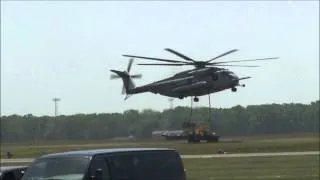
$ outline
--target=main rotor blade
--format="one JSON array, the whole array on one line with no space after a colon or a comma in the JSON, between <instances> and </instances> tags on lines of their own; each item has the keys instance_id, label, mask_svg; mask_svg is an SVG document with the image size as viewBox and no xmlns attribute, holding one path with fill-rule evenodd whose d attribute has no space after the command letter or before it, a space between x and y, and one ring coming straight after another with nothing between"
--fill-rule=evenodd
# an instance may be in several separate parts
<instances>
[{"instance_id":1,"label":"main rotor blade","mask_svg":"<svg viewBox=\"0 0 320 180\"><path fill-rule=\"evenodd\" d=\"M133 62L133 58L131 58L127 67L127 72L129 73Z\"/></svg>"},{"instance_id":2,"label":"main rotor blade","mask_svg":"<svg viewBox=\"0 0 320 180\"><path fill-rule=\"evenodd\" d=\"M226 52L210 60L206 61L207 63L214 60L226 55L227 55L234 52L238 51L238 49L233 49L231 50Z\"/></svg>"},{"instance_id":3,"label":"main rotor blade","mask_svg":"<svg viewBox=\"0 0 320 180\"><path fill-rule=\"evenodd\" d=\"M165 48L165 50L170 52L184 59L189 61L196 62L196 61L178 52L169 48Z\"/></svg>"},{"instance_id":4,"label":"main rotor blade","mask_svg":"<svg viewBox=\"0 0 320 180\"><path fill-rule=\"evenodd\" d=\"M166 62L179 63L184 63L183 61L173 60L159 58L147 57L142 56L128 55L123 55L124 57L128 57L137 58L146 59L160 61Z\"/></svg>"},{"instance_id":5,"label":"main rotor blade","mask_svg":"<svg viewBox=\"0 0 320 180\"><path fill-rule=\"evenodd\" d=\"M259 67L261 66L256 66L252 65L254 66L248 65L207 65L210 66L227 66L240 67Z\"/></svg>"},{"instance_id":6,"label":"main rotor blade","mask_svg":"<svg viewBox=\"0 0 320 180\"><path fill-rule=\"evenodd\" d=\"M142 74L137 74L133 75L130 75L131 78L141 78L142 76Z\"/></svg>"},{"instance_id":7,"label":"main rotor blade","mask_svg":"<svg viewBox=\"0 0 320 180\"><path fill-rule=\"evenodd\" d=\"M255 59L243 60L229 61L221 62L207 63L210 64L220 64L232 62L237 62L252 61L267 60L278 59L278 57L273 57L271 58L267 58Z\"/></svg>"},{"instance_id":8,"label":"main rotor blade","mask_svg":"<svg viewBox=\"0 0 320 180\"><path fill-rule=\"evenodd\" d=\"M117 79L121 77L115 74L111 74L110 79Z\"/></svg>"},{"instance_id":9,"label":"main rotor blade","mask_svg":"<svg viewBox=\"0 0 320 180\"><path fill-rule=\"evenodd\" d=\"M123 85L121 94L125 94L126 92L125 86Z\"/></svg>"},{"instance_id":10,"label":"main rotor blade","mask_svg":"<svg viewBox=\"0 0 320 180\"><path fill-rule=\"evenodd\" d=\"M141 63L136 65L156 65L171 66L177 66L188 65L190 64L181 64L183 63L179 64L174 64L160 63Z\"/></svg>"}]
</instances>

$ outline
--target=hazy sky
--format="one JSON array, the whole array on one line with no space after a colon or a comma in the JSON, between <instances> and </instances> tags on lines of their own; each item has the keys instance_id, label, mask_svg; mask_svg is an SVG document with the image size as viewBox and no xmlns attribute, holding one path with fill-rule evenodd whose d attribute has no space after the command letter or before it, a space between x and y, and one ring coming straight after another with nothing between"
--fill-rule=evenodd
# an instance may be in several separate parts
<instances>
[{"instance_id":1,"label":"hazy sky","mask_svg":"<svg viewBox=\"0 0 320 180\"><path fill-rule=\"evenodd\" d=\"M261 65L257 68L230 67L240 76L252 76L252 79L244 80L245 88L239 87L237 94L228 90L211 95L212 107L231 107L237 105L243 106L270 103L308 103L319 99L319 2L315 1L304 2L290 1L273 2L251 1L244 2L188 1L132 2L128 1L116 2L106 2L98 1L92 2L76 1L60 2L47 2L1 1L1 115L20 114L53 115L54 109L53 97L60 97L59 114L122 112L127 109L144 109L149 108L160 110L169 107L168 97L147 93L134 95L125 101L121 92L122 80L110 80L110 69L124 70L129 60L121 54L132 54L181 60L163 49L172 48L198 60L207 60L236 47L239 51L220 59L221 61L280 56L280 60L242 63L236 64ZM142 85L172 75L177 72L191 68L147 66L132 65L132 73L143 73L143 78L135 81L136 85ZM196 106L207 106L208 102L207 96L202 96ZM190 105L190 99L182 100L176 99L174 105ZM134 61L147 62L139 59Z\"/></svg>"}]
</instances>

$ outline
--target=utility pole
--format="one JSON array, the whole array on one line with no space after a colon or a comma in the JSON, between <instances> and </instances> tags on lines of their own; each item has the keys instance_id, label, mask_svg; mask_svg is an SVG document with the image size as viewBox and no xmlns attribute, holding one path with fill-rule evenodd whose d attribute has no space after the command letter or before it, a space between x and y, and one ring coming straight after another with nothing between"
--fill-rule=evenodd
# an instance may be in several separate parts
<instances>
[{"instance_id":1,"label":"utility pole","mask_svg":"<svg viewBox=\"0 0 320 180\"><path fill-rule=\"evenodd\" d=\"M170 108L172 111L173 107L173 104L174 98L169 98L168 100L170 104Z\"/></svg>"},{"instance_id":2,"label":"utility pole","mask_svg":"<svg viewBox=\"0 0 320 180\"><path fill-rule=\"evenodd\" d=\"M169 97L168 101L169 101L170 105L170 109L172 112L173 108L173 104L174 98L173 97ZM170 76L174 74L174 70L172 67L170 71Z\"/></svg>"},{"instance_id":3,"label":"utility pole","mask_svg":"<svg viewBox=\"0 0 320 180\"><path fill-rule=\"evenodd\" d=\"M54 116L55 118L58 114L58 101L60 101L60 99L58 98L53 98L53 100L55 104L55 112Z\"/></svg>"},{"instance_id":4,"label":"utility pole","mask_svg":"<svg viewBox=\"0 0 320 180\"><path fill-rule=\"evenodd\" d=\"M168 130L168 128L170 129L171 127L168 127L171 121L173 121L173 104L174 98L168 98L168 100L170 104L170 109L168 111L169 115L168 120L167 118L164 124L163 123L163 128L167 130Z\"/></svg>"}]
</instances>

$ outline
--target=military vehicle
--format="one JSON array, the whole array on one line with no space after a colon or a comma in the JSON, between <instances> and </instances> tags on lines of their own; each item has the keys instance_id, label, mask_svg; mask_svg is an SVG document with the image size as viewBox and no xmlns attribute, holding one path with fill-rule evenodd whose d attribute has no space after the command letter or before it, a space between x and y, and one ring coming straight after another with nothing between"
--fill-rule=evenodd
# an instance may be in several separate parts
<instances>
[{"instance_id":1,"label":"military vehicle","mask_svg":"<svg viewBox=\"0 0 320 180\"><path fill-rule=\"evenodd\" d=\"M210 130L209 126L205 123L187 122L182 123L183 131L181 134L174 133L176 134L164 134L161 136L165 137L166 140L186 140L190 143L198 143L202 141L211 142L218 142L220 137L221 136L216 135L216 132L211 130Z\"/></svg>"}]
</instances>

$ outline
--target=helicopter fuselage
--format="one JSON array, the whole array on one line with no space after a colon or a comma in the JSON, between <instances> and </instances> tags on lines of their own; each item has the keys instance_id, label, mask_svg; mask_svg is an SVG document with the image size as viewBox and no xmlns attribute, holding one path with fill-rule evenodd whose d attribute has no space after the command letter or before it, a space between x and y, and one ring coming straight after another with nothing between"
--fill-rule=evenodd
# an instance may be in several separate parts
<instances>
[{"instance_id":1,"label":"helicopter fuselage","mask_svg":"<svg viewBox=\"0 0 320 180\"><path fill-rule=\"evenodd\" d=\"M208 67L210 68L202 68L180 72L171 77L158 81L145 85L133 88L127 90L127 94L135 94L140 93L149 92L166 96L171 97L180 98L180 99L191 96L201 96L228 89L232 89L234 92L235 87L239 85L239 78L232 72L226 69L220 68Z\"/></svg>"},{"instance_id":2,"label":"helicopter fuselage","mask_svg":"<svg viewBox=\"0 0 320 180\"><path fill-rule=\"evenodd\" d=\"M122 55L126 57L131 57L128 67L126 71L110 70L118 75L113 77L121 77L123 81L123 92L127 93L126 100L129 96L127 95L149 92L166 96L179 98L181 99L190 96L195 96L194 101L198 101L197 96L205 95L229 89L235 92L237 91L236 86L245 86L238 84L240 80L251 78L252 77L244 77L240 78L231 71L220 67L224 66L251 67L257 67L259 66L241 65L229 65L225 63L234 62L254 61L263 60L278 59L278 57L264 58L257 59L235 60L222 62L216 61L219 58L238 51L238 49L233 49L223 53L207 61L199 61L186 56L170 48L165 48L165 50L183 59L184 60L177 60L131 55ZM155 61L166 62L164 63L140 63L137 65L142 65L149 66L147 65L164 66L193 66L196 68L178 73L173 76L145 85L136 87L131 79L141 77L141 75L130 75L129 72L132 64L133 58L145 59Z\"/></svg>"}]
</instances>

